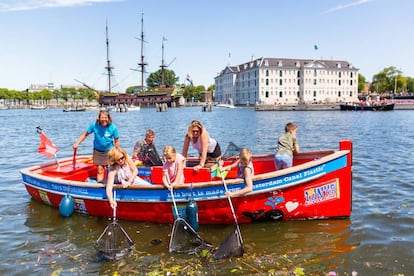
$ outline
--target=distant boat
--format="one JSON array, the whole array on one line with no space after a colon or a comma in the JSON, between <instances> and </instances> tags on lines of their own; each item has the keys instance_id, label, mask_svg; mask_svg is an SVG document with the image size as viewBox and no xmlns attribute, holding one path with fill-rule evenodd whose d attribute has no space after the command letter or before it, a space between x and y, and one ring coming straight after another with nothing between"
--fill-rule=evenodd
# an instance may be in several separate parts
<instances>
[{"instance_id":1,"label":"distant boat","mask_svg":"<svg viewBox=\"0 0 414 276\"><path fill-rule=\"evenodd\" d=\"M63 111L64 112L79 112L86 111L86 107L66 107L68 108L64 108Z\"/></svg>"},{"instance_id":2,"label":"distant boat","mask_svg":"<svg viewBox=\"0 0 414 276\"><path fill-rule=\"evenodd\" d=\"M216 105L216 107L229 108L235 108L232 98L229 98L229 99L228 103L221 103Z\"/></svg>"},{"instance_id":3,"label":"distant boat","mask_svg":"<svg viewBox=\"0 0 414 276\"><path fill-rule=\"evenodd\" d=\"M43 105L32 105L30 108L33 110L42 110L47 109L47 106Z\"/></svg>"},{"instance_id":4,"label":"distant boat","mask_svg":"<svg viewBox=\"0 0 414 276\"><path fill-rule=\"evenodd\" d=\"M370 105L368 106L357 103L355 104L341 104L340 106L340 110L345 111L390 111L394 109L394 103L390 103L377 105Z\"/></svg>"},{"instance_id":5,"label":"distant boat","mask_svg":"<svg viewBox=\"0 0 414 276\"><path fill-rule=\"evenodd\" d=\"M129 106L128 108L127 106L127 111L140 111L141 107L139 106Z\"/></svg>"}]
</instances>

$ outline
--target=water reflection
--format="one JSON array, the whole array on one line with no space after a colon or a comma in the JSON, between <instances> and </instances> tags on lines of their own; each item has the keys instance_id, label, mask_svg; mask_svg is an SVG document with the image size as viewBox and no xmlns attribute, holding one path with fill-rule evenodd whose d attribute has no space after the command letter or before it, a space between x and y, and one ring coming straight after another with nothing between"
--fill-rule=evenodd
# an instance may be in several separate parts
<instances>
[{"instance_id":1,"label":"water reflection","mask_svg":"<svg viewBox=\"0 0 414 276\"><path fill-rule=\"evenodd\" d=\"M57 209L31 200L21 183L19 169L48 161L37 153L39 139L35 131L35 125L41 125L53 142L59 146L58 157L70 157L73 152L71 145L96 117L96 111L64 113L60 109L39 111L23 110L10 110L0 111L0 131L7 134L0 142L2 148L0 198L0 214L1 223L0 248L4 252L0 271L0 275L39 275L52 274L71 275L97 274L112 275L115 271L121 275L150 273L165 274L168 270L174 274L189 274L226 275L231 273L242 274L292 274L296 268L303 268L306 275L325 275L334 270L340 275L350 275L354 269L361 275L410 275L414 269L412 261L414 254L414 200L412 193L414 186L414 160L410 149L414 147L414 126L411 121L414 111L395 111L388 113L362 112L255 112L251 109L219 109L202 113L199 108L181 108L162 113L144 109L137 113L115 113L113 117L120 129L121 145L131 151L136 140L143 137L147 128L154 128L157 134L156 143L159 149L169 143L181 150L185 131L189 122L194 119L201 120L212 136L218 139L223 148L231 141L240 146L251 148L254 153L274 153L276 137L281 133L286 122L293 121L299 125L298 136L302 150L337 149L339 139L352 139L354 144L353 189L353 211L349 220L303 221L262 224L240 225L247 253L241 258L216 262L208 257L168 254L168 245L172 226L124 221L119 222L135 243L134 251L126 258L117 262L99 262L93 245L110 221L104 218L97 218L76 214L68 218L61 218ZM202 226L199 231L201 237L216 246L221 243L231 230L232 226ZM78 151L79 155L90 154L93 140L89 137Z\"/></svg>"}]
</instances>

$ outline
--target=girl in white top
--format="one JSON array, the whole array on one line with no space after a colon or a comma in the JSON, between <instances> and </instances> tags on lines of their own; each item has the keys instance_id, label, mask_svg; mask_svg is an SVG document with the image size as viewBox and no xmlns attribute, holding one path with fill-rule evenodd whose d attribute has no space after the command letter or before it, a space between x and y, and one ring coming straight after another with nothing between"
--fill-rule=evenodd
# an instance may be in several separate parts
<instances>
[{"instance_id":1,"label":"girl in white top","mask_svg":"<svg viewBox=\"0 0 414 276\"><path fill-rule=\"evenodd\" d=\"M184 169L186 161L185 157L179 153L178 154L173 146L165 146L163 151L163 155L166 161L163 166L163 178L162 176L163 183L168 189L177 184L184 183L185 180L184 175Z\"/></svg>"},{"instance_id":2,"label":"girl in white top","mask_svg":"<svg viewBox=\"0 0 414 276\"><path fill-rule=\"evenodd\" d=\"M126 188L132 185L150 185L150 183L144 180L138 176L138 172L137 168L134 163L125 150L119 147L115 147L108 152L109 162L110 166L108 172L108 180L106 186L106 194L112 208L116 208L116 202L113 198L113 192L112 192L114 184L122 184L122 188Z\"/></svg>"},{"instance_id":3,"label":"girl in white top","mask_svg":"<svg viewBox=\"0 0 414 276\"><path fill-rule=\"evenodd\" d=\"M192 168L197 171L204 166L207 161L207 158L217 160L221 157L221 149L219 143L214 139L210 137L207 131L203 126L199 120L193 120L189 126L185 137L184 142L182 154L186 158L190 144L199 152L200 156L200 161L199 165Z\"/></svg>"}]
</instances>

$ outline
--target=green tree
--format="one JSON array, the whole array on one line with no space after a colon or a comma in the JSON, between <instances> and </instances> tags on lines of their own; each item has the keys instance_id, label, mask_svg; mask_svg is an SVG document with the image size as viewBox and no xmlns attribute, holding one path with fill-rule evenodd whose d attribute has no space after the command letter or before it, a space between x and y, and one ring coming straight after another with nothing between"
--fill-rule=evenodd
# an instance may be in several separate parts
<instances>
[{"instance_id":1,"label":"green tree","mask_svg":"<svg viewBox=\"0 0 414 276\"><path fill-rule=\"evenodd\" d=\"M362 74L358 74L358 93L362 93L364 91L365 87L366 79Z\"/></svg>"},{"instance_id":2,"label":"green tree","mask_svg":"<svg viewBox=\"0 0 414 276\"><path fill-rule=\"evenodd\" d=\"M207 91L214 91L215 89L215 84L210 85L207 89Z\"/></svg>"},{"instance_id":3,"label":"green tree","mask_svg":"<svg viewBox=\"0 0 414 276\"><path fill-rule=\"evenodd\" d=\"M131 86L127 88L125 92L128 94L136 94L134 93L138 92L142 91L141 86L141 85L137 86Z\"/></svg>"},{"instance_id":4,"label":"green tree","mask_svg":"<svg viewBox=\"0 0 414 276\"><path fill-rule=\"evenodd\" d=\"M414 78L408 77L405 79L407 80L406 85L406 92L411 93L413 93L414 91Z\"/></svg>"},{"instance_id":5,"label":"green tree","mask_svg":"<svg viewBox=\"0 0 414 276\"><path fill-rule=\"evenodd\" d=\"M378 93L392 93L399 90L395 88L401 87L400 88L401 91L402 87L402 81L398 80L402 78L401 71L396 69L396 67L392 66L385 68L373 77L372 86L374 91Z\"/></svg>"},{"instance_id":6,"label":"green tree","mask_svg":"<svg viewBox=\"0 0 414 276\"><path fill-rule=\"evenodd\" d=\"M149 88L154 88L163 86L162 85L162 69L150 74L147 79L146 81ZM180 77L176 77L175 72L171 70L165 69L164 70L164 83L165 87L175 87L175 85L178 81Z\"/></svg>"},{"instance_id":7,"label":"green tree","mask_svg":"<svg viewBox=\"0 0 414 276\"><path fill-rule=\"evenodd\" d=\"M201 94L201 92L206 91L205 86L201 85L199 86L185 86L184 88L183 97L190 100L193 98L195 99L193 100L200 100L202 99Z\"/></svg>"}]
</instances>

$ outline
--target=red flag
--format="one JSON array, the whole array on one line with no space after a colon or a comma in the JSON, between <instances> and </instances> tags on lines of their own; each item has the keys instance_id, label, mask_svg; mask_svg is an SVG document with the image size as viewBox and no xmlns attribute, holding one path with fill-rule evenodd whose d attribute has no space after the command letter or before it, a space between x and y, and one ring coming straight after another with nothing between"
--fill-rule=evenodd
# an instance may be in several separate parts
<instances>
[{"instance_id":1,"label":"red flag","mask_svg":"<svg viewBox=\"0 0 414 276\"><path fill-rule=\"evenodd\" d=\"M40 144L38 149L38 153L42 154L49 158L53 158L58 150L58 147L50 141L48 137L42 132L40 134Z\"/></svg>"}]
</instances>

